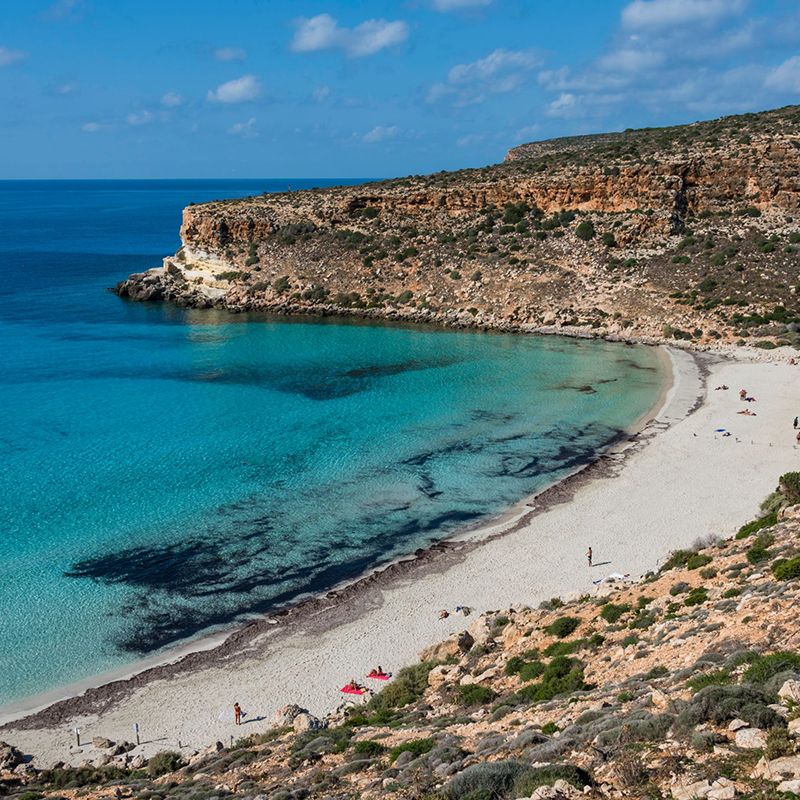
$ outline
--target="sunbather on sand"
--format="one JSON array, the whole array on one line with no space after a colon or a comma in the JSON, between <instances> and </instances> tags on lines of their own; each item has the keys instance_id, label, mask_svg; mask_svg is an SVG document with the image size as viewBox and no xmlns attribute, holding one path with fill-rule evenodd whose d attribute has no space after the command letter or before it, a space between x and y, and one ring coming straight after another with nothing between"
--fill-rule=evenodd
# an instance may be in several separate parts
<instances>
[{"instance_id":1,"label":"sunbather on sand","mask_svg":"<svg viewBox=\"0 0 800 800\"><path fill-rule=\"evenodd\" d=\"M379 665L376 670L374 667L370 672L368 677L385 677L386 675L382 669L383 668Z\"/></svg>"},{"instance_id":2,"label":"sunbather on sand","mask_svg":"<svg viewBox=\"0 0 800 800\"><path fill-rule=\"evenodd\" d=\"M442 610L440 613L439 619L445 619L449 617L449 612L445 611L447 610Z\"/></svg>"},{"instance_id":3,"label":"sunbather on sand","mask_svg":"<svg viewBox=\"0 0 800 800\"><path fill-rule=\"evenodd\" d=\"M348 683L347 688L354 691L359 691L361 690L361 686L354 680L356 679L353 679Z\"/></svg>"}]
</instances>

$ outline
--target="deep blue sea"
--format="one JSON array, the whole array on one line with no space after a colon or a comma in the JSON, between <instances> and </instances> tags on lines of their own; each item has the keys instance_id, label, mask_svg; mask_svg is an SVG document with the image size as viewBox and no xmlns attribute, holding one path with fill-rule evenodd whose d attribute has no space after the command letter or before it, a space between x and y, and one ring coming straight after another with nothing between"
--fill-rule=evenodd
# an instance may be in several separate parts
<instances>
[{"instance_id":1,"label":"deep blue sea","mask_svg":"<svg viewBox=\"0 0 800 800\"><path fill-rule=\"evenodd\" d=\"M181 210L189 203L335 182L290 180L200 181L0 182L0 694L0 705L120 666L354 577L380 563L490 516L583 463L655 403L664 380L654 350L606 343L313 319L238 316L122 301L105 289L130 273L153 267L177 249Z\"/></svg>"}]
</instances>

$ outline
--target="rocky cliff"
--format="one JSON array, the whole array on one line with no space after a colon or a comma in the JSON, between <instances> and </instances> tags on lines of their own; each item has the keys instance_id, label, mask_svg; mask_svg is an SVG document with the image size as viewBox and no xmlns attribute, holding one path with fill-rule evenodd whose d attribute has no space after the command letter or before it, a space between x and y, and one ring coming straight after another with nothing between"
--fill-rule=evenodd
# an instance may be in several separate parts
<instances>
[{"instance_id":1,"label":"rocky cliff","mask_svg":"<svg viewBox=\"0 0 800 800\"><path fill-rule=\"evenodd\" d=\"M33 765L13 746L0 743L0 794L21 800L40 800L44 794L69 800L130 796L143 800L300 800L304 798L418 800L540 800L582 797L664 799L790 798L800 796L800 629L796 623L800 591L800 473L788 473L762 507L765 514L725 541L698 541L692 550L674 552L657 573L601 580L594 592L550 599L537 610L522 606L501 610L464 611L464 630L421 653L419 663L400 670L379 694L357 697L323 720L292 704L230 747L217 743L190 756L164 751L146 762L135 746L98 737L81 749L83 765Z\"/></svg>"},{"instance_id":2,"label":"rocky cliff","mask_svg":"<svg viewBox=\"0 0 800 800\"><path fill-rule=\"evenodd\" d=\"M563 139L523 145L510 151L505 162L485 168L397 179L358 186L284 193L189 206L183 213L182 248L160 268L129 278L115 288L121 296L139 300L168 300L182 305L275 311L356 314L491 327L560 330L632 338L685 338L699 342L759 340L765 348L782 339L794 343L800 311L797 295L800 227L800 107L789 108L678 127Z\"/></svg>"}]
</instances>

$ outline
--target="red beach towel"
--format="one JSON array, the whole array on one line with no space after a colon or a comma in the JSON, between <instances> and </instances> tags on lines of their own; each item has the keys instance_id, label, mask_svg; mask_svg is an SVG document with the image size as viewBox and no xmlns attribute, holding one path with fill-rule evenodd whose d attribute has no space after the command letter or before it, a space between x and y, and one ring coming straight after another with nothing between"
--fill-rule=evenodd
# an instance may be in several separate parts
<instances>
[{"instance_id":1,"label":"red beach towel","mask_svg":"<svg viewBox=\"0 0 800 800\"><path fill-rule=\"evenodd\" d=\"M348 686L344 686L340 691L344 693L354 694L359 695L363 695L366 691L362 689L353 689Z\"/></svg>"},{"instance_id":2,"label":"red beach towel","mask_svg":"<svg viewBox=\"0 0 800 800\"><path fill-rule=\"evenodd\" d=\"M384 674L382 675L367 675L367 678L383 680L389 680L391 676L391 674Z\"/></svg>"}]
</instances>

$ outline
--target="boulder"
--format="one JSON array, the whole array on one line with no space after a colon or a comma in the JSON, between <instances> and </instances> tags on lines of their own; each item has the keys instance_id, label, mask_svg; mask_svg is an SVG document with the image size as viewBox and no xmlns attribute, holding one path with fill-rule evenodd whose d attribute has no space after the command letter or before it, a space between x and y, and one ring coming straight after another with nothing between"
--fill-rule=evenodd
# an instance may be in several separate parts
<instances>
[{"instance_id":1,"label":"boulder","mask_svg":"<svg viewBox=\"0 0 800 800\"><path fill-rule=\"evenodd\" d=\"M114 742L107 738L98 736L92 739L92 746L98 749L108 749L114 747Z\"/></svg>"},{"instance_id":2,"label":"boulder","mask_svg":"<svg viewBox=\"0 0 800 800\"><path fill-rule=\"evenodd\" d=\"M23 756L19 750L6 742L0 741L0 770L12 770L24 761Z\"/></svg>"},{"instance_id":3,"label":"boulder","mask_svg":"<svg viewBox=\"0 0 800 800\"><path fill-rule=\"evenodd\" d=\"M788 781L784 781L777 785L777 790L779 793L783 793L800 795L800 780L792 780Z\"/></svg>"},{"instance_id":4,"label":"boulder","mask_svg":"<svg viewBox=\"0 0 800 800\"><path fill-rule=\"evenodd\" d=\"M752 777L761 778L765 778L769 780L775 780L783 776L791 776L794 778L800 778L800 756L786 756L768 761L762 757L751 774Z\"/></svg>"},{"instance_id":5,"label":"boulder","mask_svg":"<svg viewBox=\"0 0 800 800\"><path fill-rule=\"evenodd\" d=\"M796 737L800 736L800 718L792 720L788 724L788 731L790 736L794 736Z\"/></svg>"},{"instance_id":6,"label":"boulder","mask_svg":"<svg viewBox=\"0 0 800 800\"><path fill-rule=\"evenodd\" d=\"M796 680L786 680L777 694L780 698L793 701L795 703L800 704L800 681Z\"/></svg>"},{"instance_id":7,"label":"boulder","mask_svg":"<svg viewBox=\"0 0 800 800\"><path fill-rule=\"evenodd\" d=\"M95 762L98 767L107 765L111 763L113 759L110 754L103 754L97 758Z\"/></svg>"},{"instance_id":8,"label":"boulder","mask_svg":"<svg viewBox=\"0 0 800 800\"><path fill-rule=\"evenodd\" d=\"M287 704L275 714L278 725L282 727L284 726L293 724L294 719L301 714L307 714L308 710L303 708L296 704Z\"/></svg>"},{"instance_id":9,"label":"boulder","mask_svg":"<svg viewBox=\"0 0 800 800\"><path fill-rule=\"evenodd\" d=\"M734 732L738 731L742 729L750 727L749 723L743 720L736 718L729 723L728 728L729 731Z\"/></svg>"},{"instance_id":10,"label":"boulder","mask_svg":"<svg viewBox=\"0 0 800 800\"><path fill-rule=\"evenodd\" d=\"M707 797L712 788L711 784L706 780L690 783L682 782L672 788L671 793L674 800L694 800Z\"/></svg>"},{"instance_id":11,"label":"boulder","mask_svg":"<svg viewBox=\"0 0 800 800\"><path fill-rule=\"evenodd\" d=\"M130 764L131 768L135 770L144 768L147 764L147 759L142 755L137 755L132 758Z\"/></svg>"},{"instance_id":12,"label":"boulder","mask_svg":"<svg viewBox=\"0 0 800 800\"><path fill-rule=\"evenodd\" d=\"M13 771L15 775L21 776L36 775L36 770L32 764L28 763L22 763L15 767Z\"/></svg>"},{"instance_id":13,"label":"boulder","mask_svg":"<svg viewBox=\"0 0 800 800\"><path fill-rule=\"evenodd\" d=\"M439 687L444 684L452 684L456 683L464 672L463 668L456 665L441 665L434 668L429 672L428 679L428 685L433 688Z\"/></svg>"},{"instance_id":14,"label":"boulder","mask_svg":"<svg viewBox=\"0 0 800 800\"><path fill-rule=\"evenodd\" d=\"M481 615L474 620L469 626L468 631L475 643L482 644L493 638L489 625L490 619L487 615Z\"/></svg>"},{"instance_id":15,"label":"boulder","mask_svg":"<svg viewBox=\"0 0 800 800\"><path fill-rule=\"evenodd\" d=\"M767 735L765 731L755 728L743 728L735 732L735 745L743 749L762 749L766 743Z\"/></svg>"},{"instance_id":16,"label":"boulder","mask_svg":"<svg viewBox=\"0 0 800 800\"><path fill-rule=\"evenodd\" d=\"M292 724L295 732L315 731L324 729L325 725L320 719L308 713L301 713L295 717Z\"/></svg>"},{"instance_id":17,"label":"boulder","mask_svg":"<svg viewBox=\"0 0 800 800\"><path fill-rule=\"evenodd\" d=\"M425 649L419 653L420 661L442 661L452 656L459 656L469 651L475 642L475 640L468 630L452 634L448 638L441 642Z\"/></svg>"}]
</instances>

